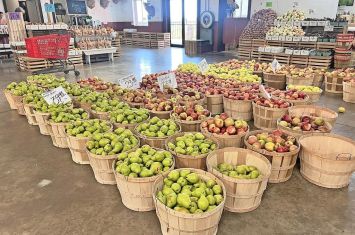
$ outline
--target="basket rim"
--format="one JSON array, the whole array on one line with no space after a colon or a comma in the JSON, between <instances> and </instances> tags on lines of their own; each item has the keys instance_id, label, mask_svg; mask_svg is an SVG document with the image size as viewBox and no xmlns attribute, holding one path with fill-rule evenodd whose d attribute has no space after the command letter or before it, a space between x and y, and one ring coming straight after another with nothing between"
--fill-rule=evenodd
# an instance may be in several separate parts
<instances>
[{"instance_id":1,"label":"basket rim","mask_svg":"<svg viewBox=\"0 0 355 235\"><path fill-rule=\"evenodd\" d=\"M216 149L220 149L220 145L219 140L212 136L209 136L206 134L199 132L180 132L170 136L165 140L164 145L166 150L170 152L175 156L180 158L191 159L199 159L206 158L211 151L209 152L204 154L200 154L196 156L187 155L183 154L179 154L174 151L170 150L170 148L168 148L168 143L172 141L172 139L175 139L176 141L176 138L184 135L188 133L193 133L193 134L197 133L201 133L202 134L207 138L211 140L217 145Z\"/></svg>"},{"instance_id":2,"label":"basket rim","mask_svg":"<svg viewBox=\"0 0 355 235\"><path fill-rule=\"evenodd\" d=\"M318 87L320 89L320 92L316 92L302 91L303 92L307 94L312 94L312 95L316 94L319 95L317 94L321 95L323 93L323 89L322 89ZM290 84L286 86L286 90L290 89L288 87ZM296 86L303 86L301 85L293 85ZM317 87L317 86L310 85L313 87ZM297 91L297 88L293 88L296 89ZM298 91L300 91L299 89Z\"/></svg>"},{"instance_id":3,"label":"basket rim","mask_svg":"<svg viewBox=\"0 0 355 235\"><path fill-rule=\"evenodd\" d=\"M280 108L268 107L256 104L255 99L252 103L254 107L254 105L257 107L259 107L270 110L288 110L291 106L292 108L293 104L287 101L286 102L290 104L290 106L286 108Z\"/></svg>"},{"instance_id":4,"label":"basket rim","mask_svg":"<svg viewBox=\"0 0 355 235\"><path fill-rule=\"evenodd\" d=\"M174 111L172 110L170 113L170 119L171 119L180 124L197 124L201 123L206 120L207 120L207 118L211 117L211 113L208 109L209 113L209 116L204 118L205 119L199 120L195 120L191 121L181 120L173 117L172 115ZM207 110L206 108L205 110Z\"/></svg>"},{"instance_id":5,"label":"basket rim","mask_svg":"<svg viewBox=\"0 0 355 235\"><path fill-rule=\"evenodd\" d=\"M250 127L248 123L247 125L247 130L244 134L228 135L212 133L208 131L208 129L207 128L207 132L205 128L201 127L202 123L200 125L200 129L201 133L205 133L207 135L211 135L216 138L227 139L240 138L244 136L250 131ZM215 118L211 117L204 121L207 121L209 119L213 119Z\"/></svg>"},{"instance_id":6,"label":"basket rim","mask_svg":"<svg viewBox=\"0 0 355 235\"><path fill-rule=\"evenodd\" d=\"M293 106L289 107L289 112L293 110L305 108L307 107L308 108L310 107L315 109L316 110L321 110L325 111L334 115L334 117L332 118L336 119L338 117L338 113L326 107L323 107L315 105L296 105L298 106Z\"/></svg>"},{"instance_id":7,"label":"basket rim","mask_svg":"<svg viewBox=\"0 0 355 235\"><path fill-rule=\"evenodd\" d=\"M237 100L231 99L227 97L226 98L223 94L223 102L224 100L225 99L230 102L237 103L241 102L240 103L246 102L251 103L255 100L254 99L250 100Z\"/></svg>"},{"instance_id":8,"label":"basket rim","mask_svg":"<svg viewBox=\"0 0 355 235\"><path fill-rule=\"evenodd\" d=\"M325 125L328 129L328 132L314 131L310 131L294 130L290 129L292 128L282 126L278 123L282 120L281 119L280 117L277 121L277 128L281 130L285 130L291 132L295 132L296 134L300 134L305 135L311 133L330 133L333 127L332 126L329 122L325 121L324 120Z\"/></svg>"},{"instance_id":9,"label":"basket rim","mask_svg":"<svg viewBox=\"0 0 355 235\"><path fill-rule=\"evenodd\" d=\"M288 152L279 153L275 151L271 152L264 149L257 149L251 145L247 142L248 137L251 135L262 133L270 133L271 131L256 130L247 133L244 139L244 143L247 148L252 150L258 153L269 156L274 156L281 157L287 155L293 155L298 154L301 148L301 146L298 140L297 141L297 137L294 136L292 137L295 137L295 144L298 148L295 150L291 152L290 151ZM277 130L276 128L275 130Z\"/></svg>"},{"instance_id":10,"label":"basket rim","mask_svg":"<svg viewBox=\"0 0 355 235\"><path fill-rule=\"evenodd\" d=\"M208 155L206 161L207 168L209 172L213 170L213 168L210 164L210 160L213 156L213 154L227 150L232 150L246 152L253 154L253 156L260 158L268 167L268 172L266 175L262 174L263 177L259 177L255 179L239 179L231 177L227 175L224 175L220 172L219 171L211 173L216 175L217 177L222 178L231 182L238 183L256 183L264 180L269 178L271 174L272 168L270 161L264 156L260 153L257 152L250 149L241 148L233 147L225 147L227 148L219 149L215 150Z\"/></svg>"},{"instance_id":11,"label":"basket rim","mask_svg":"<svg viewBox=\"0 0 355 235\"><path fill-rule=\"evenodd\" d=\"M168 207L161 202L156 198L157 188L158 183L160 183L164 179L160 174L155 181L153 185L152 196L154 201L156 205L160 205L165 208L165 210L169 212L169 214L172 214L178 217L195 219L197 218L201 219L202 218L206 218L214 214L219 212L220 208L221 209L223 210L226 199L227 198L226 189L222 181L217 177L211 173L199 169L193 168L178 168L177 171L186 170L190 170L190 172L195 173L197 173L200 177L200 175L204 175L209 178L215 180L217 184L221 186L223 191L223 201L212 210L211 211L195 214L189 214L173 210L173 209ZM158 210L158 208L155 209Z\"/></svg>"}]
</instances>

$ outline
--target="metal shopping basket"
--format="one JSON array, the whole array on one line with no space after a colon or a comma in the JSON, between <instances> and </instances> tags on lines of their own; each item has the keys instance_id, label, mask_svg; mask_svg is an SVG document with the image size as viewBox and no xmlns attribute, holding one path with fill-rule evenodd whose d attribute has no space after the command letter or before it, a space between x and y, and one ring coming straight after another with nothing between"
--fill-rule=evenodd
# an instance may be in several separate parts
<instances>
[{"instance_id":1,"label":"metal shopping basket","mask_svg":"<svg viewBox=\"0 0 355 235\"><path fill-rule=\"evenodd\" d=\"M79 77L80 72L76 69L74 63L68 58L70 39L70 34L51 34L49 35L39 36L25 39L27 54L28 57L35 58L47 59L51 65L49 67L32 73L35 74L39 74L52 73L63 72L67 75L70 71L74 71L75 75Z\"/></svg>"}]
</instances>

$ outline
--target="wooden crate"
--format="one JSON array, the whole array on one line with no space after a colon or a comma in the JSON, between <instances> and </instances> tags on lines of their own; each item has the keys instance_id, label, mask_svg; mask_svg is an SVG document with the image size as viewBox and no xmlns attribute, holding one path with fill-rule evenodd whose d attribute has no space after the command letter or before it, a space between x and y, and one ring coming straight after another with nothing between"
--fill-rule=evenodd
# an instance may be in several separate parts
<instances>
[{"instance_id":1,"label":"wooden crate","mask_svg":"<svg viewBox=\"0 0 355 235\"><path fill-rule=\"evenodd\" d=\"M259 56L258 60L261 62L265 62L268 63L273 61L274 59L274 55L272 53L264 52L259 52Z\"/></svg>"},{"instance_id":2,"label":"wooden crate","mask_svg":"<svg viewBox=\"0 0 355 235\"><path fill-rule=\"evenodd\" d=\"M310 56L308 60L308 66L310 66L320 68L329 68L331 64L332 58L331 56L327 57L317 56Z\"/></svg>"},{"instance_id":3,"label":"wooden crate","mask_svg":"<svg viewBox=\"0 0 355 235\"><path fill-rule=\"evenodd\" d=\"M282 42L280 41L266 41L266 44L270 46L282 47L280 46L282 46Z\"/></svg>"},{"instance_id":4,"label":"wooden crate","mask_svg":"<svg viewBox=\"0 0 355 235\"><path fill-rule=\"evenodd\" d=\"M20 57L19 59L21 71L22 70L29 72L32 72L37 71L42 69L47 68L48 64L47 60L43 59L38 59L26 57Z\"/></svg>"},{"instance_id":5,"label":"wooden crate","mask_svg":"<svg viewBox=\"0 0 355 235\"><path fill-rule=\"evenodd\" d=\"M292 55L290 63L292 65L297 65L301 67L306 67L308 64L308 56L294 55Z\"/></svg>"},{"instance_id":6,"label":"wooden crate","mask_svg":"<svg viewBox=\"0 0 355 235\"><path fill-rule=\"evenodd\" d=\"M283 41L282 44L283 47L297 47L298 46L300 42L287 41Z\"/></svg>"},{"instance_id":7,"label":"wooden crate","mask_svg":"<svg viewBox=\"0 0 355 235\"><path fill-rule=\"evenodd\" d=\"M160 40L164 41L168 41L169 40L170 42L170 33L159 33L155 34L157 35L157 40L160 41Z\"/></svg>"},{"instance_id":8,"label":"wooden crate","mask_svg":"<svg viewBox=\"0 0 355 235\"><path fill-rule=\"evenodd\" d=\"M157 49L161 48L165 48L165 41L151 41L150 44L151 48L157 48Z\"/></svg>"},{"instance_id":9,"label":"wooden crate","mask_svg":"<svg viewBox=\"0 0 355 235\"><path fill-rule=\"evenodd\" d=\"M252 47L255 48L255 47L257 48L261 46L265 46L266 44L266 40L262 39L253 39L252 42Z\"/></svg>"},{"instance_id":10,"label":"wooden crate","mask_svg":"<svg viewBox=\"0 0 355 235\"><path fill-rule=\"evenodd\" d=\"M157 33L150 33L150 39L153 40L157 40Z\"/></svg>"},{"instance_id":11,"label":"wooden crate","mask_svg":"<svg viewBox=\"0 0 355 235\"><path fill-rule=\"evenodd\" d=\"M132 33L132 39L138 39L139 38L139 34L141 33Z\"/></svg>"},{"instance_id":12,"label":"wooden crate","mask_svg":"<svg viewBox=\"0 0 355 235\"><path fill-rule=\"evenodd\" d=\"M316 49L317 47L317 43L315 42L299 42L299 46L305 48L309 48Z\"/></svg>"},{"instance_id":13,"label":"wooden crate","mask_svg":"<svg viewBox=\"0 0 355 235\"><path fill-rule=\"evenodd\" d=\"M125 45L130 46L134 45L133 44L133 40L131 39L126 39L122 40L125 42Z\"/></svg>"},{"instance_id":14,"label":"wooden crate","mask_svg":"<svg viewBox=\"0 0 355 235\"><path fill-rule=\"evenodd\" d=\"M83 65L83 59L82 55L76 55L74 56L70 56L68 59L75 65Z\"/></svg>"},{"instance_id":15,"label":"wooden crate","mask_svg":"<svg viewBox=\"0 0 355 235\"><path fill-rule=\"evenodd\" d=\"M134 33L128 32L124 32L123 34L124 38L129 39L127 38L132 38Z\"/></svg>"},{"instance_id":16,"label":"wooden crate","mask_svg":"<svg viewBox=\"0 0 355 235\"><path fill-rule=\"evenodd\" d=\"M318 42L317 45L317 49L319 49L330 50L335 48L336 43L326 42Z\"/></svg>"},{"instance_id":17,"label":"wooden crate","mask_svg":"<svg viewBox=\"0 0 355 235\"><path fill-rule=\"evenodd\" d=\"M291 55L290 55L283 53L276 53L278 54L274 54L274 58L277 59L280 64L284 64L288 65L290 62Z\"/></svg>"}]
</instances>

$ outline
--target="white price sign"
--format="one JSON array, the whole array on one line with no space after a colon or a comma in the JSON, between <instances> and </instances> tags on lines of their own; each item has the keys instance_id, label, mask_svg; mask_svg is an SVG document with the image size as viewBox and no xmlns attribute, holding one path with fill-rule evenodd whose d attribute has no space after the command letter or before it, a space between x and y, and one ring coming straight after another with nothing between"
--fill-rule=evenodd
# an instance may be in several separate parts
<instances>
[{"instance_id":1,"label":"white price sign","mask_svg":"<svg viewBox=\"0 0 355 235\"><path fill-rule=\"evenodd\" d=\"M126 89L138 89L140 87L139 83L133 74L130 75L122 78L119 78L118 80L118 84L122 87Z\"/></svg>"},{"instance_id":2,"label":"white price sign","mask_svg":"<svg viewBox=\"0 0 355 235\"><path fill-rule=\"evenodd\" d=\"M264 86L263 85L259 85L259 90L262 96L267 99L271 99L271 95L266 91Z\"/></svg>"},{"instance_id":3,"label":"white price sign","mask_svg":"<svg viewBox=\"0 0 355 235\"><path fill-rule=\"evenodd\" d=\"M43 93L42 95L45 100L49 105L56 104L64 104L72 101L70 97L66 92L62 86L61 88L61 86L54 89Z\"/></svg>"},{"instance_id":4,"label":"white price sign","mask_svg":"<svg viewBox=\"0 0 355 235\"><path fill-rule=\"evenodd\" d=\"M272 62L271 66L274 73L279 70L281 69L281 65L279 63L275 58Z\"/></svg>"},{"instance_id":5,"label":"white price sign","mask_svg":"<svg viewBox=\"0 0 355 235\"><path fill-rule=\"evenodd\" d=\"M332 25L328 25L324 26L324 31L334 31L334 26Z\"/></svg>"},{"instance_id":6,"label":"white price sign","mask_svg":"<svg viewBox=\"0 0 355 235\"><path fill-rule=\"evenodd\" d=\"M172 88L177 88L177 84L176 77L174 73L170 73L162 75L157 78L159 86L161 91L163 91L165 86Z\"/></svg>"},{"instance_id":7,"label":"white price sign","mask_svg":"<svg viewBox=\"0 0 355 235\"><path fill-rule=\"evenodd\" d=\"M207 62L206 59L204 59L198 64L199 70L200 68L201 73L205 73L208 69L208 67L209 67Z\"/></svg>"}]
</instances>

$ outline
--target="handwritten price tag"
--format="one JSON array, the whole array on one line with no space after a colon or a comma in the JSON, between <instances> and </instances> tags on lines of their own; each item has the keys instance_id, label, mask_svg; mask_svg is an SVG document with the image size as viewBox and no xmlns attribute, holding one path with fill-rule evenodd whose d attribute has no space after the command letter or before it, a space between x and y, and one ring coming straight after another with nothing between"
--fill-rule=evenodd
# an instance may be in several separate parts
<instances>
[{"instance_id":1,"label":"handwritten price tag","mask_svg":"<svg viewBox=\"0 0 355 235\"><path fill-rule=\"evenodd\" d=\"M207 71L209 67L207 62L206 59L203 59L198 65L199 68L202 74L203 74Z\"/></svg>"},{"instance_id":2,"label":"handwritten price tag","mask_svg":"<svg viewBox=\"0 0 355 235\"><path fill-rule=\"evenodd\" d=\"M281 65L279 63L276 59L274 59L271 65L272 69L274 73L279 70L281 69Z\"/></svg>"},{"instance_id":3,"label":"handwritten price tag","mask_svg":"<svg viewBox=\"0 0 355 235\"><path fill-rule=\"evenodd\" d=\"M128 89L138 89L140 87L139 83L133 74L130 75L122 78L119 78L118 80L118 84L122 87Z\"/></svg>"},{"instance_id":4,"label":"handwritten price tag","mask_svg":"<svg viewBox=\"0 0 355 235\"><path fill-rule=\"evenodd\" d=\"M71 102L71 98L70 97L66 92L63 87L62 88L61 86L54 89L43 93L42 95L45 100L49 105L54 104L63 104Z\"/></svg>"},{"instance_id":5,"label":"handwritten price tag","mask_svg":"<svg viewBox=\"0 0 355 235\"><path fill-rule=\"evenodd\" d=\"M164 89L164 87L177 88L177 84L176 77L174 73L170 73L162 75L157 78L160 89L162 92Z\"/></svg>"},{"instance_id":6,"label":"handwritten price tag","mask_svg":"<svg viewBox=\"0 0 355 235\"><path fill-rule=\"evenodd\" d=\"M266 91L264 86L262 85L260 85L259 88L259 90L262 96L267 99L271 99L271 95Z\"/></svg>"}]
</instances>

